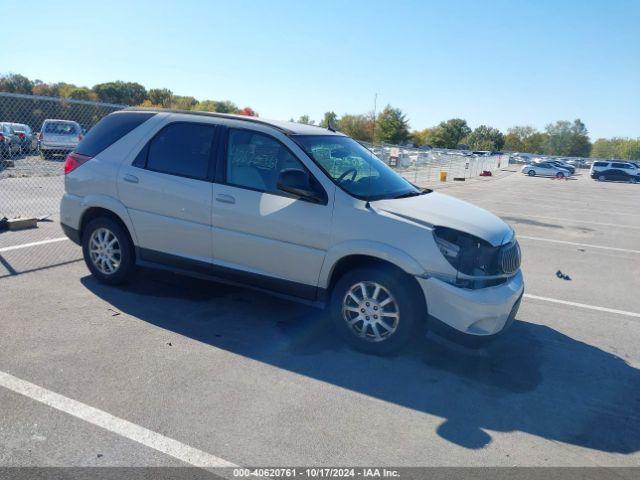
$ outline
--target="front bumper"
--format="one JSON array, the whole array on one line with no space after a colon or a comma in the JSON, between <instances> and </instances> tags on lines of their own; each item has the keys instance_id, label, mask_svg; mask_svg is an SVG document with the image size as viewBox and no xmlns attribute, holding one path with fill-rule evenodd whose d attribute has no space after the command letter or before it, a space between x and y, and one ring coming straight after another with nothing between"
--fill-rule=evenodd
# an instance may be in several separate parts
<instances>
[{"instance_id":1,"label":"front bumper","mask_svg":"<svg viewBox=\"0 0 640 480\"><path fill-rule=\"evenodd\" d=\"M416 277L424 294L431 323L440 322L460 333L477 337L485 337L496 335L509 326L515 317L524 290L523 273L519 272L502 285L473 290L457 287L433 277L426 278Z\"/></svg>"}]
</instances>

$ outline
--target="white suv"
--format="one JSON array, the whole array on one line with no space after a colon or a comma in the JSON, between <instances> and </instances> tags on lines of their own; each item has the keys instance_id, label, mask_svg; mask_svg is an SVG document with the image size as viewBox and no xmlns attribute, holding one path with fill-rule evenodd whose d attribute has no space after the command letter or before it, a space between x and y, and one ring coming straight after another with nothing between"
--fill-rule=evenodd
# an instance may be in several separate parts
<instances>
[{"instance_id":1,"label":"white suv","mask_svg":"<svg viewBox=\"0 0 640 480\"><path fill-rule=\"evenodd\" d=\"M61 204L61 222L66 235L82 246L87 266L98 280L115 285L129 279L136 265L158 268L248 286L329 309L333 328L358 349L379 354L392 353L407 343L422 326L463 338L496 336L514 320L524 289L520 265L520 250L511 228L492 213L451 197L415 187L351 138L334 131L312 126L231 115L139 109L112 113L94 127L65 162L65 192Z\"/></svg>"}]
</instances>

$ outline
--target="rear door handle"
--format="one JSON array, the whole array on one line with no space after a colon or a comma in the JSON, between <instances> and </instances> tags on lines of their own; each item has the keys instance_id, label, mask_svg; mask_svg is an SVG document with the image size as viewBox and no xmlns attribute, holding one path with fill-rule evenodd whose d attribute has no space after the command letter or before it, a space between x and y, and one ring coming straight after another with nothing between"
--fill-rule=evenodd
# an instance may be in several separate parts
<instances>
[{"instance_id":1,"label":"rear door handle","mask_svg":"<svg viewBox=\"0 0 640 480\"><path fill-rule=\"evenodd\" d=\"M226 194L219 194L215 196L216 200L217 201L222 203L235 204L235 199L233 196Z\"/></svg>"},{"instance_id":2,"label":"rear door handle","mask_svg":"<svg viewBox=\"0 0 640 480\"><path fill-rule=\"evenodd\" d=\"M139 181L138 177L130 174L125 174L123 178L124 181L131 183L138 183Z\"/></svg>"}]
</instances>

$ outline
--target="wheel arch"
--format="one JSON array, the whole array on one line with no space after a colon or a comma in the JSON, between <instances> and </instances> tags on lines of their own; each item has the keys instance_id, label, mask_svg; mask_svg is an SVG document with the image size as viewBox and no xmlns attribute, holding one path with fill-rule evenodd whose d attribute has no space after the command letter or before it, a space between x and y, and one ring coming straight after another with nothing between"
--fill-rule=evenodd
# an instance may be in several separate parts
<instances>
[{"instance_id":1,"label":"wheel arch","mask_svg":"<svg viewBox=\"0 0 640 480\"><path fill-rule=\"evenodd\" d=\"M86 209L81 216L79 226L79 237L82 242L83 235L87 224L91 221L97 218L109 218L117 222L124 230L127 234L132 245L136 245L132 231L127 224L119 214L108 208L101 206L93 206Z\"/></svg>"},{"instance_id":2,"label":"wheel arch","mask_svg":"<svg viewBox=\"0 0 640 480\"><path fill-rule=\"evenodd\" d=\"M407 256L412 262L405 259L398 262L388 258L384 258L371 252L352 252L335 259L331 264L331 268L327 270L326 277L321 285L325 293L324 298L328 301L331 297L333 289L340 278L347 272L357 268L374 267L388 269L403 275L407 278L409 287L421 300L426 307L426 301L424 294L417 281L415 275L423 273L416 261Z\"/></svg>"}]
</instances>

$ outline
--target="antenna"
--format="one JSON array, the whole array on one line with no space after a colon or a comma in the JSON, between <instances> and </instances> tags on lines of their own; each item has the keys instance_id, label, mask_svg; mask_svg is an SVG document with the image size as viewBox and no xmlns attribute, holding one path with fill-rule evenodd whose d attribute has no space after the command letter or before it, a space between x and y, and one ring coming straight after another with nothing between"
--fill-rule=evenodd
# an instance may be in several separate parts
<instances>
[{"instance_id":1,"label":"antenna","mask_svg":"<svg viewBox=\"0 0 640 480\"><path fill-rule=\"evenodd\" d=\"M336 127L333 122L333 120L331 117L328 121L327 129L332 132L336 132Z\"/></svg>"}]
</instances>

